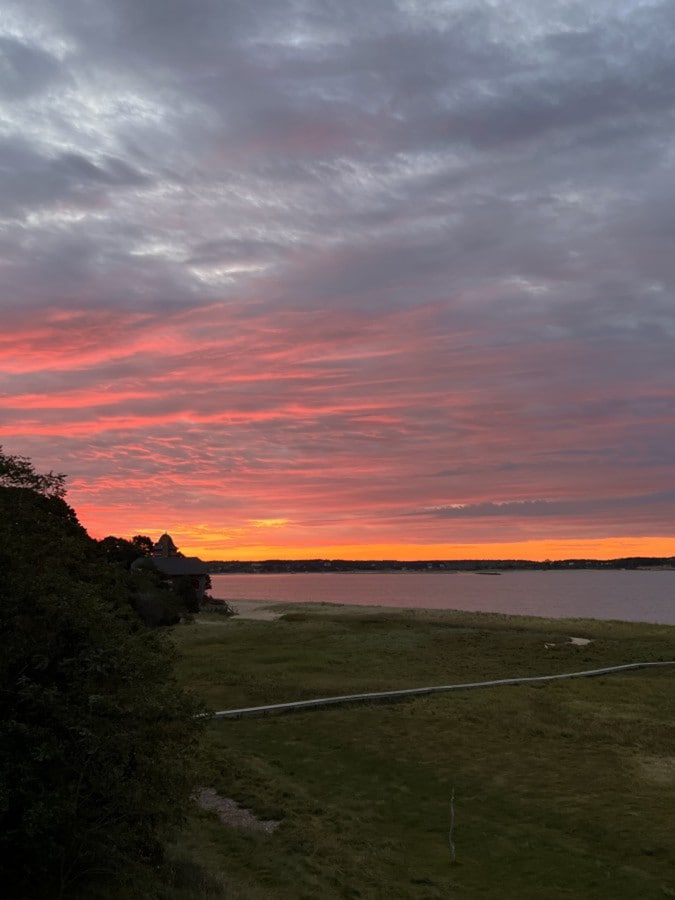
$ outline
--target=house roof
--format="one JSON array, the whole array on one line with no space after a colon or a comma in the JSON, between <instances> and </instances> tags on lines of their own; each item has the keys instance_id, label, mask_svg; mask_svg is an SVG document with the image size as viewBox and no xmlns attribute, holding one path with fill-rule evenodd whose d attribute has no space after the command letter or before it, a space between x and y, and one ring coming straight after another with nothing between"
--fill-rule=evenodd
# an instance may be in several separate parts
<instances>
[{"instance_id":1,"label":"house roof","mask_svg":"<svg viewBox=\"0 0 675 900\"><path fill-rule=\"evenodd\" d=\"M154 545L153 551L153 555L164 557L180 556L178 549L170 535L167 533L163 533Z\"/></svg>"},{"instance_id":2,"label":"house roof","mask_svg":"<svg viewBox=\"0 0 675 900\"><path fill-rule=\"evenodd\" d=\"M152 561L157 569L165 574L170 576L185 575L200 575L208 573L208 566L197 557L151 557Z\"/></svg>"},{"instance_id":3,"label":"house roof","mask_svg":"<svg viewBox=\"0 0 675 900\"><path fill-rule=\"evenodd\" d=\"M131 564L131 569L145 568L150 562L159 571L169 576L192 575L203 575L208 574L208 567L203 561L195 557L140 557Z\"/></svg>"}]
</instances>

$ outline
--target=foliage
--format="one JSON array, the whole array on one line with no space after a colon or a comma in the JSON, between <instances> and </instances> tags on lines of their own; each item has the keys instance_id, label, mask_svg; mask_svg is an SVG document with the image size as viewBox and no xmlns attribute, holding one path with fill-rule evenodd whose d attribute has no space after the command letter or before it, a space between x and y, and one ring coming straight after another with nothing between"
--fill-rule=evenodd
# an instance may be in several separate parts
<instances>
[{"instance_id":1,"label":"foliage","mask_svg":"<svg viewBox=\"0 0 675 900\"><path fill-rule=\"evenodd\" d=\"M220 598L215 598L207 596L200 607L202 614L214 614L218 616L228 617L237 615L239 610L227 600ZM210 624L209 620L203 618L206 624Z\"/></svg>"},{"instance_id":2,"label":"foliage","mask_svg":"<svg viewBox=\"0 0 675 900\"><path fill-rule=\"evenodd\" d=\"M3 888L11 896L26 898L96 896L94 885L99 878L142 880L142 872L161 858L162 846L184 814L192 785L191 769L201 725L195 714L200 707L174 681L172 645L160 634L143 627L129 605L127 577L121 568L101 561L99 548L78 522L74 512L59 495L61 480L45 482L13 457L0 457L6 480L37 479L31 486L0 486L0 631L3 640L0 661L0 864Z\"/></svg>"},{"instance_id":3,"label":"foliage","mask_svg":"<svg viewBox=\"0 0 675 900\"><path fill-rule=\"evenodd\" d=\"M97 542L103 557L109 562L121 564L128 570L137 559L152 556L153 546L152 538L142 535L136 535L130 540L110 535Z\"/></svg>"},{"instance_id":4,"label":"foliage","mask_svg":"<svg viewBox=\"0 0 675 900\"><path fill-rule=\"evenodd\" d=\"M62 497L66 494L65 481L66 476L61 473L50 472L41 474L36 472L29 458L17 455L8 455L3 452L2 445L0 445L0 487L11 487L28 488L49 497Z\"/></svg>"},{"instance_id":5,"label":"foliage","mask_svg":"<svg viewBox=\"0 0 675 900\"><path fill-rule=\"evenodd\" d=\"M153 628L178 624L184 611L181 605L181 599L173 589L169 577L156 568L151 558L146 558L134 566L130 574L131 602L134 609L146 626Z\"/></svg>"},{"instance_id":6,"label":"foliage","mask_svg":"<svg viewBox=\"0 0 675 900\"><path fill-rule=\"evenodd\" d=\"M180 607L186 614L191 615L199 611L199 601L195 584L193 578L189 575L184 575L177 579L175 586L175 590Z\"/></svg>"}]
</instances>

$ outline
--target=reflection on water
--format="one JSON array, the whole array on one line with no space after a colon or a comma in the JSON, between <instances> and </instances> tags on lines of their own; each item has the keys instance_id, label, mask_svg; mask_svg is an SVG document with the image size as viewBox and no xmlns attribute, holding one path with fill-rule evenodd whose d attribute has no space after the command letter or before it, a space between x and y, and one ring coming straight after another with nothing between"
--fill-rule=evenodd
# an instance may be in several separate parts
<instances>
[{"instance_id":1,"label":"reflection on water","mask_svg":"<svg viewBox=\"0 0 675 900\"><path fill-rule=\"evenodd\" d=\"M505 572L495 577L481 577L474 573L383 573L212 575L212 596L231 600L244 599L295 602L325 602L349 604L465 610L564 618L580 617L675 624L675 570L631 571L612 570L604 571L583 570L579 571L527 571Z\"/></svg>"}]
</instances>

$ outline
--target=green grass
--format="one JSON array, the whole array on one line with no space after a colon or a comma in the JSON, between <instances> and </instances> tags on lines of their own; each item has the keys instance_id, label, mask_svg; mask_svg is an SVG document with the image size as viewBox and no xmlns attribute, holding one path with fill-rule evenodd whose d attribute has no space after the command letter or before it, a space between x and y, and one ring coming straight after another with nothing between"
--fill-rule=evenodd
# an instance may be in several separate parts
<instances>
[{"instance_id":1,"label":"green grass","mask_svg":"<svg viewBox=\"0 0 675 900\"><path fill-rule=\"evenodd\" d=\"M252 719L214 721L209 727L202 780L265 817L283 820L272 835L223 827L214 814L196 811L175 852L186 872L193 866L212 887L168 895L173 900L217 896L256 900L267 898L473 898L658 898L675 895L675 667L543 685L494 688L421 698L400 703L351 706ZM223 626L187 626L176 629L181 678L215 710L331 695L570 671L645 660L674 659L675 627L608 622L564 621L457 613L389 611L315 606L291 609L280 622L232 621ZM449 849L450 795L454 789L456 863ZM587 647L575 647L565 641L572 635L594 639Z\"/></svg>"}]
</instances>

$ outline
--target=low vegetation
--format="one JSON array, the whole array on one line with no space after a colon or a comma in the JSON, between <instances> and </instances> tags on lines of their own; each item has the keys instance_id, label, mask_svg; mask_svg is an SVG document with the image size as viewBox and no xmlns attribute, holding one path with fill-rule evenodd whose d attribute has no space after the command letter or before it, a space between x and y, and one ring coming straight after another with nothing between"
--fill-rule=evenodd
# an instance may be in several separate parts
<instances>
[{"instance_id":1,"label":"low vegetation","mask_svg":"<svg viewBox=\"0 0 675 900\"><path fill-rule=\"evenodd\" d=\"M250 898L445 898L449 897L552 898L661 898L675 895L675 829L672 822L675 792L675 667L543 685L495 688L422 698L395 704L342 707L280 716L214 721L208 731L208 758L201 781L264 818L283 822L273 834L224 826L213 813L196 809L177 849L224 886L215 896ZM375 610L318 606L285 609L277 622L235 620L180 628L173 632L180 651L179 674L214 710L322 696L594 668L627 662L673 659L675 629L663 626L584 621L552 621L477 614ZM454 790L453 861L450 845L450 798ZM571 636L591 639L585 646L571 644Z\"/></svg>"}]
</instances>

